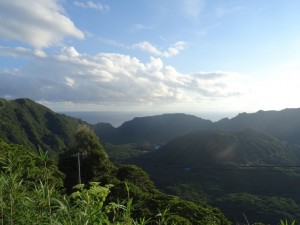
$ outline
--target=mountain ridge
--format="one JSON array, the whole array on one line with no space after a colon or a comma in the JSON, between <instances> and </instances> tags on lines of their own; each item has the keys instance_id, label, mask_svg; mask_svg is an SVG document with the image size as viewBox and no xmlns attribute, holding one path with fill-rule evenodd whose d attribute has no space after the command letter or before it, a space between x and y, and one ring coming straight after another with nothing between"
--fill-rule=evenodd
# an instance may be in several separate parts
<instances>
[{"instance_id":1,"label":"mountain ridge","mask_svg":"<svg viewBox=\"0 0 300 225\"><path fill-rule=\"evenodd\" d=\"M104 128L101 128L101 122L95 125L98 136L102 137L104 142L119 143L126 143L142 141L148 141L152 143L165 143L178 136L198 130L213 130L236 131L240 131L249 128L257 129L266 132L279 139L293 144L300 145L300 108L289 108L278 111L273 110L267 111L260 110L254 113L241 113L231 119L225 118L215 122L191 115L182 113L166 114L144 117L138 117L124 123L119 127L110 129L108 133Z\"/></svg>"},{"instance_id":2,"label":"mountain ridge","mask_svg":"<svg viewBox=\"0 0 300 225\"><path fill-rule=\"evenodd\" d=\"M129 121L124 122L120 127L109 130L109 134L104 131L106 128L101 128L103 123L99 123L94 126L96 134L102 138L104 142L123 143L139 142L148 141L154 143L164 143L179 135L185 134L198 129L200 127L204 129L208 129L212 128L213 122L199 118L195 116L181 113L174 113L172 114L165 114L153 116L143 117L137 117Z\"/></svg>"},{"instance_id":3,"label":"mountain ridge","mask_svg":"<svg viewBox=\"0 0 300 225\"><path fill-rule=\"evenodd\" d=\"M46 107L27 98L18 99L9 101L4 99L0 99L0 138L11 143L20 144L31 148L36 149L40 146L42 148L49 151L52 155L57 155L59 151L74 144L73 134L79 124L85 123L83 121L61 114L56 113Z\"/></svg>"},{"instance_id":4,"label":"mountain ridge","mask_svg":"<svg viewBox=\"0 0 300 225\"><path fill-rule=\"evenodd\" d=\"M300 145L300 108L288 108L280 111L271 110L269 111L259 111L255 113L241 113L231 119L225 118L215 122L192 115L181 113L165 114L153 116L141 117L137 117L129 121L124 122L122 125L116 128L108 123L99 123L95 125L89 125L95 132L103 143L115 143L120 144L138 142L149 142L153 144L166 143L176 137L182 135L199 130L212 130L239 131L248 128L257 129L268 133L282 141L293 144ZM59 150L63 148L63 143L72 144L72 138L67 134L81 123L89 124L81 120L54 112L46 107L29 99L24 98L8 101L10 100L0 99L0 128L0 137L5 140L37 148L38 144L47 149L52 145ZM21 137L15 140L15 136ZM60 136L65 137L62 141ZM60 130L55 128L60 126ZM38 125L43 123L42 127Z\"/></svg>"}]
</instances>

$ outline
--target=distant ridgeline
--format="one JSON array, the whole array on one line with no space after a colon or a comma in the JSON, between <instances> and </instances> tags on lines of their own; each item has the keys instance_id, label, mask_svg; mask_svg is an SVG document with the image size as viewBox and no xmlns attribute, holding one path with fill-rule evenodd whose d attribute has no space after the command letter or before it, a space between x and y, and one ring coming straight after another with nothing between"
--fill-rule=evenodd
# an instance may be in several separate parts
<instances>
[{"instance_id":1,"label":"distant ridgeline","mask_svg":"<svg viewBox=\"0 0 300 225\"><path fill-rule=\"evenodd\" d=\"M217 130L240 131L249 128L265 131L280 140L292 144L300 145L300 109L286 109L281 111L260 111L256 113L243 113L231 119L226 118L217 122L213 122L192 115L182 114L168 114L144 117L138 117L124 123L120 127L116 128L108 123L99 123L95 125L90 125L94 130L100 139L102 143L125 144L125 143L148 142L154 144L161 143L165 143L179 136L198 130ZM81 120L62 114L58 114L43 106L29 99L19 99L11 101L0 99L0 138L15 143L34 146L40 145L44 148L59 151L63 148L71 145L74 140L72 138L72 133L78 124L87 123Z\"/></svg>"},{"instance_id":2,"label":"distant ridgeline","mask_svg":"<svg viewBox=\"0 0 300 225\"><path fill-rule=\"evenodd\" d=\"M166 142L178 136L195 130L202 129L212 129L213 125L211 121L202 119L195 116L182 114L166 114L162 115L136 118L133 119L133 120L125 122L119 128L114 128L108 124L104 124L100 123L95 125L95 131L102 140L103 142L120 143L127 143L147 141L153 143L157 143Z\"/></svg>"},{"instance_id":3,"label":"distant ridgeline","mask_svg":"<svg viewBox=\"0 0 300 225\"><path fill-rule=\"evenodd\" d=\"M208 130L241 131L245 129L250 128L261 130L268 133L282 141L292 144L300 145L300 109L286 109L281 111L259 111L256 113L242 113L231 119L226 118L216 122L212 122L209 120L205 120L195 116L184 114L168 114L153 116L135 118L122 124L120 127L116 128L107 123L99 123L94 126L95 131L101 139L103 143L113 143L118 144L145 141L153 143L165 143L176 137L198 130Z\"/></svg>"}]
</instances>

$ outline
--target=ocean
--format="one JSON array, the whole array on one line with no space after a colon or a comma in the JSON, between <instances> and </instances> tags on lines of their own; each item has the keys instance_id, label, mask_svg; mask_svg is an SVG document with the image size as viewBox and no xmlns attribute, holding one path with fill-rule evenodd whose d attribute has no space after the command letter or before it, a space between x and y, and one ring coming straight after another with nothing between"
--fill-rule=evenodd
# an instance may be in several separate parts
<instances>
[{"instance_id":1,"label":"ocean","mask_svg":"<svg viewBox=\"0 0 300 225\"><path fill-rule=\"evenodd\" d=\"M65 111L61 112L58 113L60 113L68 115L77 118L81 119L91 124L95 124L100 122L105 123L110 123L113 127L118 127L124 123L125 121L129 121L136 117L143 117L148 116L159 115L167 113L168 112L153 112L141 111L137 112L121 111ZM219 113L215 112L194 112L190 113L186 112L184 113L192 115L199 117L203 119L207 119L213 121L217 121L221 119L226 117L231 118L236 115L238 114L234 112Z\"/></svg>"}]
</instances>

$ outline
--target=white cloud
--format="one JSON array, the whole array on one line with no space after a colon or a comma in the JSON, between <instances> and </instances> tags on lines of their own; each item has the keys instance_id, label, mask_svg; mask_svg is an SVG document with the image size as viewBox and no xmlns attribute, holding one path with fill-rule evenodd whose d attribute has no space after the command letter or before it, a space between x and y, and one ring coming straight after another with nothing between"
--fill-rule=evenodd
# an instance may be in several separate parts
<instances>
[{"instance_id":1,"label":"white cloud","mask_svg":"<svg viewBox=\"0 0 300 225\"><path fill-rule=\"evenodd\" d=\"M33 57L43 58L47 57L47 55L43 50L37 49L33 50L21 47L16 47L12 48L8 47L0 46L0 56L4 56L13 57L18 58L16 57L23 58L35 58Z\"/></svg>"},{"instance_id":2,"label":"white cloud","mask_svg":"<svg viewBox=\"0 0 300 225\"><path fill-rule=\"evenodd\" d=\"M169 58L178 55L181 51L185 49L187 45L187 43L183 41L179 41L173 44L166 50L160 50L154 45L148 41L145 41L137 43L132 45L128 45L112 40L110 40L102 38L98 38L99 41L104 44L110 45L116 47L127 49L137 49L145 51L157 56Z\"/></svg>"},{"instance_id":3,"label":"white cloud","mask_svg":"<svg viewBox=\"0 0 300 225\"><path fill-rule=\"evenodd\" d=\"M91 9L94 9L102 11L106 11L110 10L110 7L108 5L102 4L99 2L88 1L86 2L75 1L74 4L75 5L79 7Z\"/></svg>"},{"instance_id":4,"label":"white cloud","mask_svg":"<svg viewBox=\"0 0 300 225\"><path fill-rule=\"evenodd\" d=\"M36 57L40 57L43 58L47 57L47 55L43 50L39 49L35 49L33 53Z\"/></svg>"},{"instance_id":5,"label":"white cloud","mask_svg":"<svg viewBox=\"0 0 300 225\"><path fill-rule=\"evenodd\" d=\"M1 46L0 47L0 56L18 57L27 57L32 56L32 54L31 50L21 47L12 48Z\"/></svg>"},{"instance_id":6,"label":"white cloud","mask_svg":"<svg viewBox=\"0 0 300 225\"><path fill-rule=\"evenodd\" d=\"M186 43L182 41L179 41L169 47L167 50L163 51L160 50L155 46L149 42L147 41L143 41L145 42L136 43L138 44L133 45L133 48L142 49L140 50L146 51L153 54L157 56L160 56L168 58L179 54L180 52L186 48Z\"/></svg>"},{"instance_id":7,"label":"white cloud","mask_svg":"<svg viewBox=\"0 0 300 225\"><path fill-rule=\"evenodd\" d=\"M62 7L57 0L13 0L15 1L7 0L0 0L0 38L16 40L30 45L37 49L41 49L60 44L65 37L72 37L82 39L84 38L84 34L75 26L71 19L66 16Z\"/></svg>"},{"instance_id":8,"label":"white cloud","mask_svg":"<svg viewBox=\"0 0 300 225\"><path fill-rule=\"evenodd\" d=\"M8 47L0 46L0 56L18 57L28 58L35 57L43 58L47 57L47 54L43 51L39 49L35 49L33 52L32 50L21 47L16 47L12 48Z\"/></svg>"},{"instance_id":9,"label":"white cloud","mask_svg":"<svg viewBox=\"0 0 300 225\"><path fill-rule=\"evenodd\" d=\"M73 87L75 83L74 79L68 78L70 77L65 77L65 82L66 80L65 84L68 86Z\"/></svg>"},{"instance_id":10,"label":"white cloud","mask_svg":"<svg viewBox=\"0 0 300 225\"><path fill-rule=\"evenodd\" d=\"M239 94L237 89L233 89L230 84L235 74L227 73L221 71L209 73L182 74L173 67L164 65L163 61L158 58L151 57L149 62L143 64L139 59L127 55L107 53L101 53L94 56L79 53L74 47L62 48L60 53L52 56L48 55L47 58L35 57L33 53L30 54L30 50L22 49L20 50L33 58L28 64L22 68L16 69L7 69L0 71L1 82L0 85L0 96L10 96L14 98L26 96L36 100L52 102L67 102L108 105L111 104L117 105L122 104L126 105L171 104L175 104L185 102L196 102L202 99L215 99L235 96ZM13 53L17 49L11 49ZM10 52L6 48L5 52Z\"/></svg>"},{"instance_id":11,"label":"white cloud","mask_svg":"<svg viewBox=\"0 0 300 225\"><path fill-rule=\"evenodd\" d=\"M74 58L75 58L79 56L80 56L80 55L75 48L71 46L72 47L63 47L61 50L61 56L64 57L71 58L69 57Z\"/></svg>"}]
</instances>

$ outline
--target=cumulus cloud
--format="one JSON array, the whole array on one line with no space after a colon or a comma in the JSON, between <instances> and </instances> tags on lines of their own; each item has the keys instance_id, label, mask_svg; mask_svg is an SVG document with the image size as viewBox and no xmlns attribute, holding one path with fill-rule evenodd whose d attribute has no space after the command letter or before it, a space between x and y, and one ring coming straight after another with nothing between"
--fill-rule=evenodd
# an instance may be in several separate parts
<instances>
[{"instance_id":1,"label":"cumulus cloud","mask_svg":"<svg viewBox=\"0 0 300 225\"><path fill-rule=\"evenodd\" d=\"M102 11L106 11L110 9L110 7L108 5L102 4L99 2L88 1L86 2L75 1L74 4L75 5L79 7L90 9L93 9Z\"/></svg>"},{"instance_id":2,"label":"cumulus cloud","mask_svg":"<svg viewBox=\"0 0 300 225\"><path fill-rule=\"evenodd\" d=\"M65 37L72 37L82 39L84 38L84 34L74 24L71 19L66 16L62 7L57 0L13 0L15 1L7 0L0 0L0 38L16 40L30 45L37 49L41 49L56 45L61 43ZM41 51L37 54L41 55Z\"/></svg>"},{"instance_id":3,"label":"cumulus cloud","mask_svg":"<svg viewBox=\"0 0 300 225\"><path fill-rule=\"evenodd\" d=\"M73 47L64 47L57 55L48 55L47 58L37 57L27 49L17 49L33 58L28 60L28 64L21 68L2 69L0 72L1 79L0 88L0 96L10 96L14 98L27 96L36 100L42 100L50 102L62 102L114 104L164 104L180 102L191 102L209 98L213 99L233 96L240 93L230 87L229 83L232 76L230 73L221 72L185 74L178 72L174 67L165 65L160 58L151 57L148 63L144 63L134 57L122 54L104 53L93 55L81 54ZM10 49L4 49L7 53ZM13 53L16 49L11 49Z\"/></svg>"},{"instance_id":4,"label":"cumulus cloud","mask_svg":"<svg viewBox=\"0 0 300 225\"><path fill-rule=\"evenodd\" d=\"M187 43L183 41L179 41L171 45L168 49L164 51L159 49L154 45L148 41L145 41L137 43L132 45L128 45L112 40L102 38L98 38L98 39L101 43L109 45L126 49L137 49L145 51L157 56L168 58L178 55L181 51L185 49L187 45Z\"/></svg>"},{"instance_id":5,"label":"cumulus cloud","mask_svg":"<svg viewBox=\"0 0 300 225\"><path fill-rule=\"evenodd\" d=\"M159 50L158 48L149 42L147 41L142 42L138 43L132 46L135 48L140 49L144 51L146 51L153 54L157 56L160 56L168 58L179 54L180 52L181 51L186 48L186 43L182 41L179 41L172 45L166 50L164 51Z\"/></svg>"}]
</instances>

